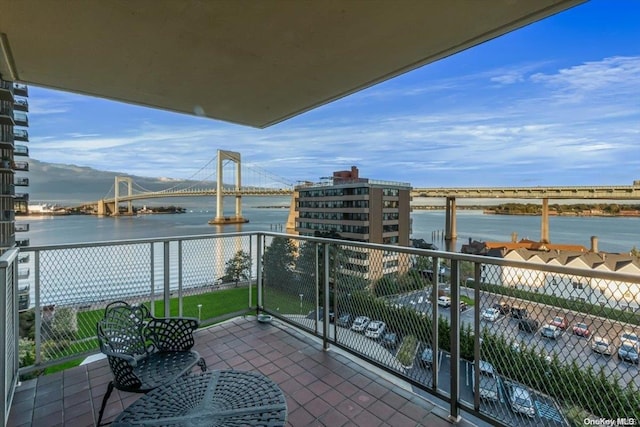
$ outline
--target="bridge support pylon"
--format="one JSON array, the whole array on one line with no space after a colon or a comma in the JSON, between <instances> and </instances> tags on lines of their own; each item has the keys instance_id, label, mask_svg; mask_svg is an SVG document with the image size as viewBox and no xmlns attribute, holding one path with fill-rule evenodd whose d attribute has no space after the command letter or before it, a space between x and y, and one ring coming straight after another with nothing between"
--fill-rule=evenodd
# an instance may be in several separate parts
<instances>
[{"instance_id":1,"label":"bridge support pylon","mask_svg":"<svg viewBox=\"0 0 640 427\"><path fill-rule=\"evenodd\" d=\"M455 252L456 250L457 231L456 226L456 201L455 197L447 197L446 200L445 225L445 240L446 250L449 252Z\"/></svg>"},{"instance_id":2,"label":"bridge support pylon","mask_svg":"<svg viewBox=\"0 0 640 427\"><path fill-rule=\"evenodd\" d=\"M550 243L549 230L549 209L548 202L549 202L548 198L543 198L542 201L541 229L541 233L540 242L543 243Z\"/></svg>"},{"instance_id":3,"label":"bridge support pylon","mask_svg":"<svg viewBox=\"0 0 640 427\"><path fill-rule=\"evenodd\" d=\"M241 187L241 155L237 152L222 150L217 150L216 201L216 217L207 222L213 225L236 224L250 222L242 216L242 203L240 191ZM235 181L235 216L225 217L223 206L223 160L230 160L234 162L236 166Z\"/></svg>"},{"instance_id":4,"label":"bridge support pylon","mask_svg":"<svg viewBox=\"0 0 640 427\"><path fill-rule=\"evenodd\" d=\"M120 216L119 207L119 195L120 197L119 188L119 183L124 182L127 186L128 191L127 194L130 198L132 195L132 177L115 176L114 199L114 209L112 215L115 216ZM127 202L127 210L126 215L133 216L133 210L132 201L129 199Z\"/></svg>"}]
</instances>

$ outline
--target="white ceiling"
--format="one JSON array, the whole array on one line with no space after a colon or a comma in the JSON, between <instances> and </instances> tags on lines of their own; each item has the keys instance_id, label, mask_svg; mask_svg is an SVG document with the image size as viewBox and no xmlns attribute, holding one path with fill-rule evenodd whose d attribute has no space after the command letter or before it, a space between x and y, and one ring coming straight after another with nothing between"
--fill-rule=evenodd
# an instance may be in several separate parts
<instances>
[{"instance_id":1,"label":"white ceiling","mask_svg":"<svg viewBox=\"0 0 640 427\"><path fill-rule=\"evenodd\" d=\"M0 73L5 79L191 114L257 127L266 127L405 72L455 53L581 3L583 0L278 0L81 0L0 0Z\"/></svg>"}]
</instances>

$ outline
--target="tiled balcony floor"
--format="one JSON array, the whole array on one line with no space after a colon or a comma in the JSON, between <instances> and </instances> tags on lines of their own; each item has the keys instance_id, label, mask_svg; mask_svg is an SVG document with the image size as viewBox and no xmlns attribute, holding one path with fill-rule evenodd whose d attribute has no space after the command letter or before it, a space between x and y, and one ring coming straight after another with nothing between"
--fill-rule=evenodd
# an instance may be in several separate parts
<instances>
[{"instance_id":1,"label":"tiled balcony floor","mask_svg":"<svg viewBox=\"0 0 640 427\"><path fill-rule=\"evenodd\" d=\"M333 350L323 352L321 343L306 334L278 322L271 324L261 324L250 317L236 319L197 331L195 348L206 360L209 369L232 369L258 371L274 380L285 393L288 407L288 426L369 426L445 426L450 424L446 419L446 411L411 392L406 384L396 381L358 360ZM7 426L94 426L103 396L112 375L105 359L25 382L17 387ZM103 423L112 421L123 409L139 398L140 394L126 393L115 390L106 408ZM459 425L471 425L463 420Z\"/></svg>"}]
</instances>

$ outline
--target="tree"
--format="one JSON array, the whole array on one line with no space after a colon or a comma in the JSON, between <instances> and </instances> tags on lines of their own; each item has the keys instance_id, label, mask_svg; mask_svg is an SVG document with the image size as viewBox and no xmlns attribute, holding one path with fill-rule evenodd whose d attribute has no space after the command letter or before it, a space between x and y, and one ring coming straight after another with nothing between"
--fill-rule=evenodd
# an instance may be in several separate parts
<instances>
[{"instance_id":1,"label":"tree","mask_svg":"<svg viewBox=\"0 0 640 427\"><path fill-rule=\"evenodd\" d=\"M225 264L225 276L231 278L235 283L235 287L237 287L240 280L247 280L250 278L251 260L250 256L244 250L240 250L229 260Z\"/></svg>"},{"instance_id":2,"label":"tree","mask_svg":"<svg viewBox=\"0 0 640 427\"><path fill-rule=\"evenodd\" d=\"M275 237L269 246L265 250L263 257L263 274L265 285L280 287L287 290L292 280L292 273L296 251L296 247L290 239L279 237Z\"/></svg>"}]
</instances>

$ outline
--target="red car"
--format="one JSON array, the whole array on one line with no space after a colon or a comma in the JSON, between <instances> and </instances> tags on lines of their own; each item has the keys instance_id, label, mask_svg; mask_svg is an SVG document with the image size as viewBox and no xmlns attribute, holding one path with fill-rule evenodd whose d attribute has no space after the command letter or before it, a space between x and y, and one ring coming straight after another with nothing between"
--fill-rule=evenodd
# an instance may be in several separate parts
<instances>
[{"instance_id":1,"label":"red car","mask_svg":"<svg viewBox=\"0 0 640 427\"><path fill-rule=\"evenodd\" d=\"M577 323L572 327L573 334L584 337L589 337L590 335L590 331L588 325L585 323Z\"/></svg>"},{"instance_id":2,"label":"red car","mask_svg":"<svg viewBox=\"0 0 640 427\"><path fill-rule=\"evenodd\" d=\"M567 329L567 324L565 319L564 318L564 317L559 316L555 316L549 324L557 327L563 330Z\"/></svg>"}]
</instances>

